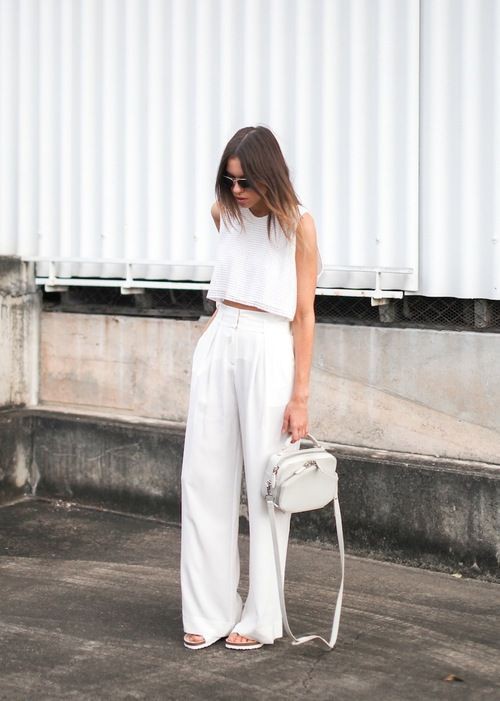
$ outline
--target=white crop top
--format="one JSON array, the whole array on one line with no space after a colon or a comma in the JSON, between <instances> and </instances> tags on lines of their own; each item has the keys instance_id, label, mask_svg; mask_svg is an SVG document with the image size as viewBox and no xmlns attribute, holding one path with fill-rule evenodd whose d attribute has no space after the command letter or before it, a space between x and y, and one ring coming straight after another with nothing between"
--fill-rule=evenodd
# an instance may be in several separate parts
<instances>
[{"instance_id":1,"label":"white crop top","mask_svg":"<svg viewBox=\"0 0 500 701\"><path fill-rule=\"evenodd\" d=\"M227 226L221 216L219 239L215 264L207 296L218 303L225 299L261 309L293 320L296 311L297 293L295 254L295 236L288 240L277 222L269 238L267 228L268 216L257 217L247 208L241 208L244 228L237 221ZM318 277L322 268L321 258L318 250ZM301 216L308 211L300 205L299 209Z\"/></svg>"}]
</instances>

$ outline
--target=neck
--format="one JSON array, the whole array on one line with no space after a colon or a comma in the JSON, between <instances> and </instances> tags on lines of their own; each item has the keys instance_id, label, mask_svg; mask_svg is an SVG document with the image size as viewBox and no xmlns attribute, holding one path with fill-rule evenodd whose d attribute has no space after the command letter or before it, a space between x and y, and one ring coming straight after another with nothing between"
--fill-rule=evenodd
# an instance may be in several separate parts
<instances>
[{"instance_id":1,"label":"neck","mask_svg":"<svg viewBox=\"0 0 500 701\"><path fill-rule=\"evenodd\" d=\"M265 204L259 202L258 204L254 206L249 208L252 213L253 214L258 217L263 216L269 214L269 210Z\"/></svg>"}]
</instances>

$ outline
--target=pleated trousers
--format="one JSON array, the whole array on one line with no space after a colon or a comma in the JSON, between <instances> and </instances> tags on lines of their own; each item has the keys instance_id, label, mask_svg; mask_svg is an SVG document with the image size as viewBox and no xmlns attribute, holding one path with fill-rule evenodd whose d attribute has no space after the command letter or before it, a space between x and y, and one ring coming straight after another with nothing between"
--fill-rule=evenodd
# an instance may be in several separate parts
<instances>
[{"instance_id":1,"label":"pleated trousers","mask_svg":"<svg viewBox=\"0 0 500 701\"><path fill-rule=\"evenodd\" d=\"M184 632L203 635L208 642L235 632L270 645L283 634L278 591L275 575L271 529L261 489L269 456L280 449L287 437L281 430L285 407L291 397L294 375L293 337L289 320L266 312L242 310L221 304L214 319L199 339L193 357L190 398L182 468L182 515L181 570L182 608ZM240 571L238 540L241 477L243 466L247 492L250 541L248 594L244 606L238 590ZM291 515L276 512L281 560L285 561Z\"/></svg>"}]
</instances>

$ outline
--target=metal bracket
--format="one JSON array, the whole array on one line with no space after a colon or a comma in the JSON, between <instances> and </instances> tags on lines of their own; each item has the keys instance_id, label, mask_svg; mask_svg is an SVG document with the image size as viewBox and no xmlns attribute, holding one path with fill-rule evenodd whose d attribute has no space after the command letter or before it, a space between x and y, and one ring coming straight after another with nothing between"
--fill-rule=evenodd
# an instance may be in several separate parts
<instances>
[{"instance_id":1,"label":"metal bracket","mask_svg":"<svg viewBox=\"0 0 500 701\"><path fill-rule=\"evenodd\" d=\"M64 292L68 291L68 286L64 285L52 284L54 285L48 284L44 284L44 288L46 292Z\"/></svg>"}]
</instances>

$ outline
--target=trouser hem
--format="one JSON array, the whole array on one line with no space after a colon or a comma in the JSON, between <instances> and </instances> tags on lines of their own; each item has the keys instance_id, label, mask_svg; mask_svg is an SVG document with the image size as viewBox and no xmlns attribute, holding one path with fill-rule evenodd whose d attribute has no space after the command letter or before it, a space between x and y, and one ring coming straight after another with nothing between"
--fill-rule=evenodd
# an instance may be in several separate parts
<instances>
[{"instance_id":1,"label":"trouser hem","mask_svg":"<svg viewBox=\"0 0 500 701\"><path fill-rule=\"evenodd\" d=\"M237 623L231 631L245 637L252 638L266 644L273 644L278 639L283 638L283 630L282 623L257 625L253 624L246 625Z\"/></svg>"},{"instance_id":2,"label":"trouser hem","mask_svg":"<svg viewBox=\"0 0 500 701\"><path fill-rule=\"evenodd\" d=\"M185 633L201 635L206 639L226 637L231 631L235 624L234 621L216 621L200 617L201 618L196 617L194 618L187 618L183 621L183 625Z\"/></svg>"}]
</instances>

